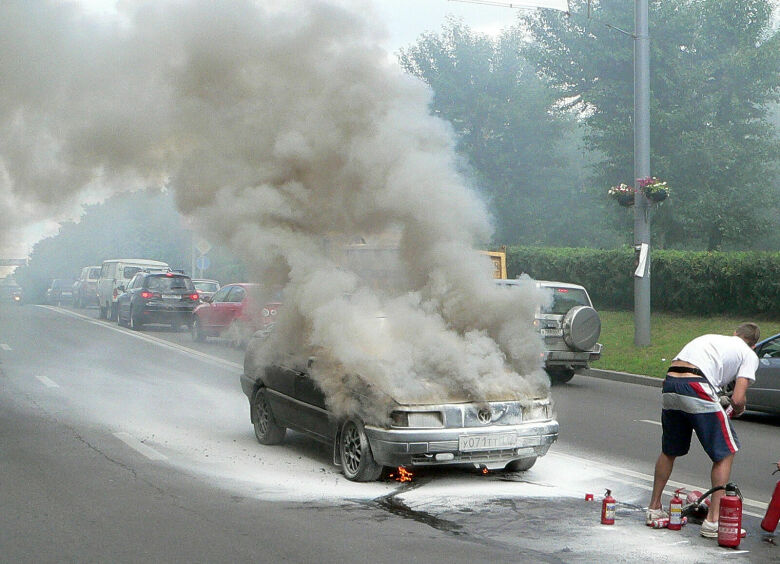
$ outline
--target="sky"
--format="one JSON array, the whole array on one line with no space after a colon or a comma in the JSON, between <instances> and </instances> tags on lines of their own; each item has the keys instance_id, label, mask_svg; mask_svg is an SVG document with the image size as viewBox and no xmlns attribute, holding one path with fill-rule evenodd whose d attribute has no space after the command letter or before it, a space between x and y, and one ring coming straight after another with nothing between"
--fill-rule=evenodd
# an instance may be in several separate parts
<instances>
[{"instance_id":1,"label":"sky","mask_svg":"<svg viewBox=\"0 0 780 564\"><path fill-rule=\"evenodd\" d=\"M380 44L387 50L390 57L394 58L399 49L413 44L421 34L430 31L439 32L449 15L461 19L475 31L495 36L503 29L512 25L519 9L506 7L453 0L334 0L343 4L364 6L360 9L374 9L387 34ZM53 219L35 223L21 230L14 239L0 249L0 258L24 258L31 251L34 244L41 239L56 234L59 222ZM117 6L134 3L141 0L59 0L63 3L77 3L89 15L98 18L110 18L117 15ZM93 203L100 200L100 195L88 196L84 203ZM80 212L78 208L71 211L74 216ZM0 268L0 276L4 275L6 269ZM271 2L283 2L283 0L267 0Z\"/></svg>"}]
</instances>

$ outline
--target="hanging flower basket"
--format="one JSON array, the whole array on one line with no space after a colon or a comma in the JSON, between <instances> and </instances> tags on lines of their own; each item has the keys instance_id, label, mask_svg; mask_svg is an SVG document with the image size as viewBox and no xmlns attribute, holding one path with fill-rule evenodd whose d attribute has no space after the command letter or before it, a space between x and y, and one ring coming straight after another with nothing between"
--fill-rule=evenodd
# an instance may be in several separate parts
<instances>
[{"instance_id":1,"label":"hanging flower basket","mask_svg":"<svg viewBox=\"0 0 780 564\"><path fill-rule=\"evenodd\" d=\"M634 201L635 189L632 187L622 183L618 185L611 187L608 192L608 195L612 198L616 199L619 204L624 207L629 207L634 205Z\"/></svg>"},{"instance_id":2,"label":"hanging flower basket","mask_svg":"<svg viewBox=\"0 0 780 564\"><path fill-rule=\"evenodd\" d=\"M641 190L650 202L659 203L667 199L670 194L670 190L666 182L662 182L655 177L645 177L647 178L638 179L637 182L640 192Z\"/></svg>"}]
</instances>

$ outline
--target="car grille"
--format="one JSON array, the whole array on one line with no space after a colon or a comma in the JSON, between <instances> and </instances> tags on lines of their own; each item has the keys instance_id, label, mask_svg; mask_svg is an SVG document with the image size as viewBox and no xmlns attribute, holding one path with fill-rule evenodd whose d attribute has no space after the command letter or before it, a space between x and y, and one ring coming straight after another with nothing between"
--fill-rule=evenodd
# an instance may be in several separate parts
<instances>
[{"instance_id":1,"label":"car grille","mask_svg":"<svg viewBox=\"0 0 780 564\"><path fill-rule=\"evenodd\" d=\"M480 463L503 462L517 458L516 448L506 449L468 452L454 452L455 458L447 463L469 463L476 462ZM412 458L412 464L423 465L428 465L435 463L430 455L414 455ZM455 440L455 444L446 450L457 451L458 446ZM445 442L440 443L430 443L432 452L434 444L445 444Z\"/></svg>"}]
</instances>

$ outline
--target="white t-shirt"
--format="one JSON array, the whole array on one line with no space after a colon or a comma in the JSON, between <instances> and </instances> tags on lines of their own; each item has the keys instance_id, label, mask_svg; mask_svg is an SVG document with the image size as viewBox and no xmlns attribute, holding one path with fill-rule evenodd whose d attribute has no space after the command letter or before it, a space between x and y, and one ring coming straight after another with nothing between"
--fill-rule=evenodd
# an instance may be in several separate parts
<instances>
[{"instance_id":1,"label":"white t-shirt","mask_svg":"<svg viewBox=\"0 0 780 564\"><path fill-rule=\"evenodd\" d=\"M696 338L689 342L674 359L684 361L694 365L702 371L709 382L718 388L722 388L739 377L746 378L751 381L755 381L755 372L759 365L759 359L753 350L738 336L728 336L713 334L708 334Z\"/></svg>"}]
</instances>

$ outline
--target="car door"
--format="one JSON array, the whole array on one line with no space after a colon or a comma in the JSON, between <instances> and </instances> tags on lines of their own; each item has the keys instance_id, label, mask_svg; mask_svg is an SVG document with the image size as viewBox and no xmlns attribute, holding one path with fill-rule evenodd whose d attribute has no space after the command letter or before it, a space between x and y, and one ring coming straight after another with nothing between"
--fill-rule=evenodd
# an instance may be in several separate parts
<instances>
[{"instance_id":1,"label":"car door","mask_svg":"<svg viewBox=\"0 0 780 564\"><path fill-rule=\"evenodd\" d=\"M232 287L231 285L225 286L215 293L210 302L206 302L198 308L198 317L202 327L209 327L209 328L217 326L218 312L220 305L224 303Z\"/></svg>"},{"instance_id":2,"label":"car door","mask_svg":"<svg viewBox=\"0 0 780 564\"><path fill-rule=\"evenodd\" d=\"M756 381L748 390L747 397L749 406L755 409L780 413L780 334L758 346L756 352L759 358L759 367L756 372Z\"/></svg>"},{"instance_id":3,"label":"car door","mask_svg":"<svg viewBox=\"0 0 780 564\"><path fill-rule=\"evenodd\" d=\"M246 290L240 286L234 286L231 290L222 306L219 308L220 324L223 328L227 328L240 314L243 307L243 303L246 298Z\"/></svg>"},{"instance_id":4,"label":"car door","mask_svg":"<svg viewBox=\"0 0 780 564\"><path fill-rule=\"evenodd\" d=\"M299 406L301 423L306 431L320 439L325 440L330 439L329 426L329 415L326 408L325 395L315 381L308 373L302 371L297 373L295 380L294 394Z\"/></svg>"}]
</instances>

